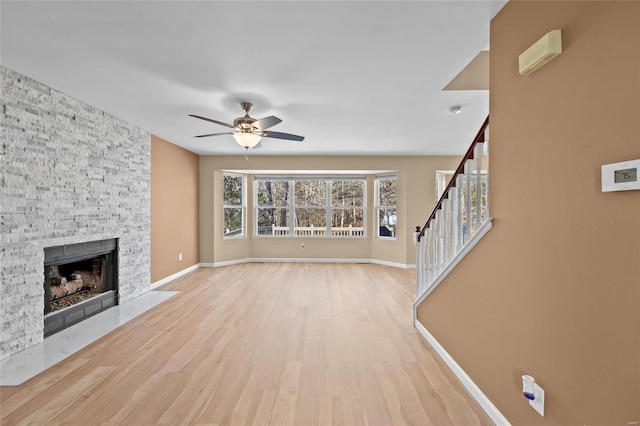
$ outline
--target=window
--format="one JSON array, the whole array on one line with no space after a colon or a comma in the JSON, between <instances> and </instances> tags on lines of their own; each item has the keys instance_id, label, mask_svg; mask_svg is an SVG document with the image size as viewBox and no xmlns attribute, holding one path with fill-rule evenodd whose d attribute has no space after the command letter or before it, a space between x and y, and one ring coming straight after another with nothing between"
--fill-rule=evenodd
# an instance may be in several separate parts
<instances>
[{"instance_id":1,"label":"window","mask_svg":"<svg viewBox=\"0 0 640 426\"><path fill-rule=\"evenodd\" d=\"M386 176L376 178L376 206L377 228L377 237L396 238L397 221L396 206L397 180L395 176Z\"/></svg>"},{"instance_id":2,"label":"window","mask_svg":"<svg viewBox=\"0 0 640 426\"><path fill-rule=\"evenodd\" d=\"M331 180L320 178L300 179L255 178L256 206L256 236L270 236L361 237L365 235L365 202L365 178L353 178L338 180Z\"/></svg>"},{"instance_id":3,"label":"window","mask_svg":"<svg viewBox=\"0 0 640 426\"><path fill-rule=\"evenodd\" d=\"M245 179L243 175L225 174L223 186L223 220L224 238L235 237L240 237L244 236L245 206Z\"/></svg>"},{"instance_id":4,"label":"window","mask_svg":"<svg viewBox=\"0 0 640 426\"><path fill-rule=\"evenodd\" d=\"M365 180L341 180L331 182L331 233L335 236L351 236L355 232L363 232L359 235L364 235L364 208Z\"/></svg>"},{"instance_id":5,"label":"window","mask_svg":"<svg viewBox=\"0 0 640 426\"><path fill-rule=\"evenodd\" d=\"M303 180L299 181L295 181L294 229L295 235L326 236L327 220L327 182L323 180Z\"/></svg>"},{"instance_id":6,"label":"window","mask_svg":"<svg viewBox=\"0 0 640 426\"><path fill-rule=\"evenodd\" d=\"M436 171L436 203L441 198L446 188L453 176L455 172L453 171Z\"/></svg>"},{"instance_id":7,"label":"window","mask_svg":"<svg viewBox=\"0 0 640 426\"><path fill-rule=\"evenodd\" d=\"M290 182L287 180L263 180L255 179L256 207L256 235L273 235L284 236L289 235L289 216L290 194L289 186Z\"/></svg>"}]
</instances>

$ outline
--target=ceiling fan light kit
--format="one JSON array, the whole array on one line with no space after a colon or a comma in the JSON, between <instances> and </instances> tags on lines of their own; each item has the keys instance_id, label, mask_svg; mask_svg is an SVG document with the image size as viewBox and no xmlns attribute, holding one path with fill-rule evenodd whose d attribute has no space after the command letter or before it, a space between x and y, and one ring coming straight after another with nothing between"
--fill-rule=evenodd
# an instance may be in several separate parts
<instances>
[{"instance_id":1,"label":"ceiling fan light kit","mask_svg":"<svg viewBox=\"0 0 640 426\"><path fill-rule=\"evenodd\" d=\"M237 133L233 133L234 138L238 144L246 149L252 148L258 144L262 136L253 133L245 132L239 132Z\"/></svg>"},{"instance_id":2,"label":"ceiling fan light kit","mask_svg":"<svg viewBox=\"0 0 640 426\"><path fill-rule=\"evenodd\" d=\"M264 130L281 123L283 121L275 116L271 116L260 119L253 118L249 114L252 104L248 102L242 102L241 106L245 112L245 115L234 120L233 125L223 122L198 115L190 114L190 116L196 118L227 127L235 130L235 132L214 133L194 136L199 138L231 134L239 145L248 150L257 146L262 137L288 140L295 141L303 141L305 137L286 133L269 131Z\"/></svg>"}]
</instances>

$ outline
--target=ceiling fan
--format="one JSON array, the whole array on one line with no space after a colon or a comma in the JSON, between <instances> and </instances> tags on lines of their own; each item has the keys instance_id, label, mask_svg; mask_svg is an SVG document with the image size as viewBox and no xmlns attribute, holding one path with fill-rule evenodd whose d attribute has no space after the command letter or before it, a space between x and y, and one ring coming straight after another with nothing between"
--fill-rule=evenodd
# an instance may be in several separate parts
<instances>
[{"instance_id":1,"label":"ceiling fan","mask_svg":"<svg viewBox=\"0 0 640 426\"><path fill-rule=\"evenodd\" d=\"M194 136L199 138L226 135L232 135L238 144L247 149L256 147L262 137L288 140L295 141L303 141L305 137L292 134L266 130L282 122L282 120L274 116L269 116L261 119L257 119L250 117L249 112L253 105L248 102L242 102L241 105L246 114L234 120L233 125L205 117L193 114L189 114L189 116L224 126L236 130L233 132L227 132L206 134Z\"/></svg>"}]
</instances>

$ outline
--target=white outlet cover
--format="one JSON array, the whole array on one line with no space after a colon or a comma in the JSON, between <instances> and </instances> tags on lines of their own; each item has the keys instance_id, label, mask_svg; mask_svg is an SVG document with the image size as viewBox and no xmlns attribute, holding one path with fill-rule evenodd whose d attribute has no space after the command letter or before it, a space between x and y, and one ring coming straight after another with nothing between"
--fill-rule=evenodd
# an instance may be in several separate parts
<instances>
[{"instance_id":1,"label":"white outlet cover","mask_svg":"<svg viewBox=\"0 0 640 426\"><path fill-rule=\"evenodd\" d=\"M534 383L534 386L536 398L534 400L530 400L529 403L540 415L544 417L544 401L545 393L543 389L536 383Z\"/></svg>"}]
</instances>

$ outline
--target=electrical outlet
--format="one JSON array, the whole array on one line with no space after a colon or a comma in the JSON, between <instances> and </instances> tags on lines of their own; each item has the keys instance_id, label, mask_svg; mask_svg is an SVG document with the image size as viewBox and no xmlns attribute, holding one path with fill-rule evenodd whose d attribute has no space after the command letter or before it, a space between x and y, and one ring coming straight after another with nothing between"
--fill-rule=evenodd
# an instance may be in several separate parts
<instances>
[{"instance_id":1,"label":"electrical outlet","mask_svg":"<svg viewBox=\"0 0 640 426\"><path fill-rule=\"evenodd\" d=\"M178 260L181 261L183 260L183 255L184 254L180 253L178 255Z\"/></svg>"},{"instance_id":2,"label":"electrical outlet","mask_svg":"<svg viewBox=\"0 0 640 426\"><path fill-rule=\"evenodd\" d=\"M534 393L536 396L534 400L530 400L529 403L541 416L544 416L544 401L545 393L543 389L536 383L534 383L534 387L535 391Z\"/></svg>"},{"instance_id":3,"label":"electrical outlet","mask_svg":"<svg viewBox=\"0 0 640 426\"><path fill-rule=\"evenodd\" d=\"M305 248L305 244L303 243L301 243L300 247L303 251Z\"/></svg>"}]
</instances>

